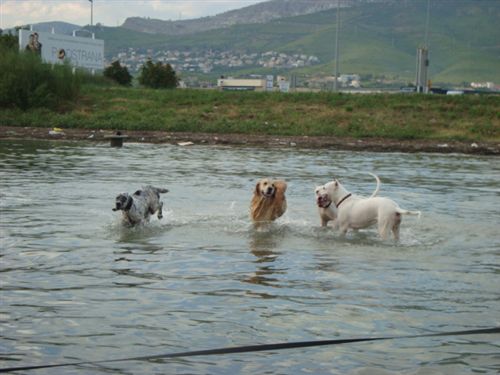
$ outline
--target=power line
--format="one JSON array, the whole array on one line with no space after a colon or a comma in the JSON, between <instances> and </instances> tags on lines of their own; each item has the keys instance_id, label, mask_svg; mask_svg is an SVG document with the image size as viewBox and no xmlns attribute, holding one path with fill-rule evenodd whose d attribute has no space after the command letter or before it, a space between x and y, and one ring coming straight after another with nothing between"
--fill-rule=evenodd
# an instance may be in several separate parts
<instances>
[{"instance_id":1,"label":"power line","mask_svg":"<svg viewBox=\"0 0 500 375\"><path fill-rule=\"evenodd\" d=\"M155 355L96 361L87 361L73 362L54 364L0 368L0 373L5 373L19 371L26 371L38 369L90 365L95 365L107 363L113 363L129 361L142 361L163 359L200 356L217 355L284 350L289 349L347 344L378 341L435 337L456 336L473 335L500 334L500 327L493 327L491 328L444 332L415 335L370 337L342 339L290 342L269 344L232 347L203 350L161 354Z\"/></svg>"}]
</instances>

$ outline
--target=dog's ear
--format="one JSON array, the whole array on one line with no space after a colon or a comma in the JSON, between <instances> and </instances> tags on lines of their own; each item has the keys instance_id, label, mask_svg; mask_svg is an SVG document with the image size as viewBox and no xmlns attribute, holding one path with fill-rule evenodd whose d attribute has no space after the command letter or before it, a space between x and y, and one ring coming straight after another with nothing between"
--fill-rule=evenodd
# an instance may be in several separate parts
<instances>
[{"instance_id":1,"label":"dog's ear","mask_svg":"<svg viewBox=\"0 0 500 375\"><path fill-rule=\"evenodd\" d=\"M275 186L276 191L284 194L285 193L287 189L287 185L285 181L283 180L275 180L273 184L274 188Z\"/></svg>"},{"instance_id":2,"label":"dog's ear","mask_svg":"<svg viewBox=\"0 0 500 375\"><path fill-rule=\"evenodd\" d=\"M254 189L255 194L260 194L260 181L258 182L257 183L255 187L255 191Z\"/></svg>"}]
</instances>

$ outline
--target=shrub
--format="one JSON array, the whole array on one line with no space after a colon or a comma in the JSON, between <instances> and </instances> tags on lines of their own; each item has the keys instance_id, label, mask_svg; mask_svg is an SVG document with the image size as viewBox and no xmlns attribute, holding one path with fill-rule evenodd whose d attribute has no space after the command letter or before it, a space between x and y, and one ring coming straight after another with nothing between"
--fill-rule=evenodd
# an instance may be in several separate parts
<instances>
[{"instance_id":1,"label":"shrub","mask_svg":"<svg viewBox=\"0 0 500 375\"><path fill-rule=\"evenodd\" d=\"M1 29L0 30L0 51L5 50L17 50L19 49L18 42L18 37L11 34L2 34Z\"/></svg>"},{"instance_id":2,"label":"shrub","mask_svg":"<svg viewBox=\"0 0 500 375\"><path fill-rule=\"evenodd\" d=\"M170 64L163 65L160 61L155 64L149 59L142 67L141 72L139 79L139 83L145 86L153 88L173 88L177 87L178 79L175 72L172 68Z\"/></svg>"},{"instance_id":3,"label":"shrub","mask_svg":"<svg viewBox=\"0 0 500 375\"><path fill-rule=\"evenodd\" d=\"M73 74L71 66L67 65L53 65L43 63L38 55L28 52L14 50L6 48L0 48L0 54L2 57L0 60L0 107L17 107L24 110L34 107L42 107L55 108L64 102L76 99L79 93L81 78L81 74Z\"/></svg>"},{"instance_id":4,"label":"shrub","mask_svg":"<svg viewBox=\"0 0 500 375\"><path fill-rule=\"evenodd\" d=\"M106 68L103 73L104 76L113 80L120 84L126 86L130 86L132 81L132 77L128 71L127 67L121 65L118 61L114 61L111 65Z\"/></svg>"}]
</instances>

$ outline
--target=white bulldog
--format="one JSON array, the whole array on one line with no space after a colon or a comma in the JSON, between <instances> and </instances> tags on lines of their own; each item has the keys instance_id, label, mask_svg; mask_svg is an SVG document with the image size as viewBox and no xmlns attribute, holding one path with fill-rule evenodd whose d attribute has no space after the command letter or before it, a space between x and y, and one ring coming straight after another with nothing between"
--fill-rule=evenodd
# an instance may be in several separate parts
<instances>
[{"instance_id":1,"label":"white bulldog","mask_svg":"<svg viewBox=\"0 0 500 375\"><path fill-rule=\"evenodd\" d=\"M322 186L317 186L315 190L316 197L316 201L319 211L321 222L321 226L326 227L329 221L333 221L333 227L337 226L336 220L338 215L338 211L336 206L333 202L333 198L331 192L333 191L332 187L333 181ZM371 175L376 179L377 185L375 190L370 197L371 198L375 197L378 194L380 186L380 179L375 174L369 173Z\"/></svg>"},{"instance_id":2,"label":"white bulldog","mask_svg":"<svg viewBox=\"0 0 500 375\"><path fill-rule=\"evenodd\" d=\"M377 186L373 194L368 198L354 195L346 190L336 178L334 180L322 186L316 188L317 203L320 209L320 215L322 226L326 226L329 220L334 220L334 227L338 227L341 233L345 234L350 228L355 230L365 228L378 223L378 232L382 239L386 239L391 230L395 239L399 240L399 229L402 218L402 215L421 215L421 211L410 211L402 209L392 199L381 197L375 197L378 193L380 185L380 181L378 177L372 174L377 179Z\"/></svg>"}]
</instances>

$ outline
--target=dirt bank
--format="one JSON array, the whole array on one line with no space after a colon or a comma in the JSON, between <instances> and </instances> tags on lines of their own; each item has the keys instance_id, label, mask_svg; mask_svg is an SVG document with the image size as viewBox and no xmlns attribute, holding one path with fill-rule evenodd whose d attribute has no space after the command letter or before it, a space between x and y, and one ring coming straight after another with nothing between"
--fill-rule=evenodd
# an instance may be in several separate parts
<instances>
[{"instance_id":1,"label":"dirt bank","mask_svg":"<svg viewBox=\"0 0 500 375\"><path fill-rule=\"evenodd\" d=\"M446 153L458 153L488 155L500 155L500 143L417 140L398 140L374 138L363 139L328 137L290 136L275 136L227 134L190 133L154 131L127 131L122 133L126 137L124 142L164 143L177 144L181 142L191 142L195 144L207 144L212 145L216 144L279 147L318 148L326 148L344 150L394 152L423 152ZM113 132L85 129L64 129L60 132L55 132L48 128L22 127L10 127L0 126L0 139L7 139L18 140L23 139L81 141L98 142L109 142L108 137L114 134Z\"/></svg>"}]
</instances>

